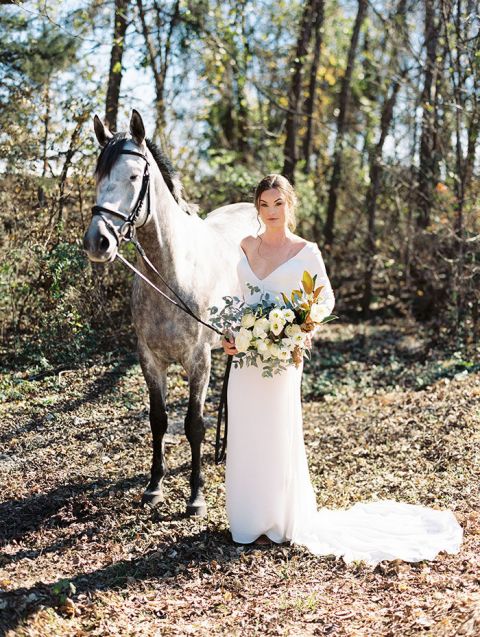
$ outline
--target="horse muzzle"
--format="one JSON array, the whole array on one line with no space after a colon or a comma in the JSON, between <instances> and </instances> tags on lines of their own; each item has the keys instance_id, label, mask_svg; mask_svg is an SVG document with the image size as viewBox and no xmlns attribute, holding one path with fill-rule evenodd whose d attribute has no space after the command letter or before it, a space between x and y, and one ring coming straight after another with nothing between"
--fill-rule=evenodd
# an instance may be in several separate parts
<instances>
[{"instance_id":1,"label":"horse muzzle","mask_svg":"<svg viewBox=\"0 0 480 637\"><path fill-rule=\"evenodd\" d=\"M93 220L84 236L83 243L84 248L90 261L100 263L106 263L111 262L116 258L118 246L117 238L109 231L104 223Z\"/></svg>"}]
</instances>

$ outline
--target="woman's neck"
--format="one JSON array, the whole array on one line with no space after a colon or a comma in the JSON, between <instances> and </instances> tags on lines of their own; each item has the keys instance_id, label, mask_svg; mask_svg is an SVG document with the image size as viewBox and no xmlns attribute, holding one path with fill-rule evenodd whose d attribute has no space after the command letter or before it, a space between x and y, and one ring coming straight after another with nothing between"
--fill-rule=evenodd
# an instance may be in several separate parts
<instances>
[{"instance_id":1,"label":"woman's neck","mask_svg":"<svg viewBox=\"0 0 480 637\"><path fill-rule=\"evenodd\" d=\"M280 228L267 228L264 233L260 236L262 241L268 245L279 247L288 243L289 240L291 240L291 233L288 229L284 227Z\"/></svg>"}]
</instances>

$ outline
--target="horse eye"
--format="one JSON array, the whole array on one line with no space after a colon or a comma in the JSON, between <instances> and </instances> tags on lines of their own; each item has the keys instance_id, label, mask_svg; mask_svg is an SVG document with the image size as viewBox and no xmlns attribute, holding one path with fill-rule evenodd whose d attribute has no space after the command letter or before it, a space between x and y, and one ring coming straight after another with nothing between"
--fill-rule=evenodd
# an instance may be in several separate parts
<instances>
[{"instance_id":1,"label":"horse eye","mask_svg":"<svg viewBox=\"0 0 480 637\"><path fill-rule=\"evenodd\" d=\"M133 181L135 181L137 179L137 175L132 175L131 177L130 175L130 180Z\"/></svg>"}]
</instances>

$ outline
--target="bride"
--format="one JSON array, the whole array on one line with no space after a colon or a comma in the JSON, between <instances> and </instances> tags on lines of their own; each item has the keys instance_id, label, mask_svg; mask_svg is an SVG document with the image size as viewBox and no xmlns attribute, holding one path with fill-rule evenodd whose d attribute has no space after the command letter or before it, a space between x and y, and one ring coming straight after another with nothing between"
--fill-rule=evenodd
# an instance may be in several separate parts
<instances>
[{"instance_id":1,"label":"bride","mask_svg":"<svg viewBox=\"0 0 480 637\"><path fill-rule=\"evenodd\" d=\"M286 370L269 377L262 377L262 366L232 366L227 395L229 418L226 465L226 509L233 541L241 543L281 543L286 541L305 546L315 554L341 556L346 563L359 559L373 566L382 560L400 559L411 562L435 558L439 551L458 552L462 541L463 531L452 511L435 509L388 499L357 503L348 509L317 508L315 495L310 479L304 443L301 398L302 365L289 365ZM296 196L291 184L282 175L268 175L258 184L255 194L255 205L266 230L260 235L245 237L240 244L244 254L236 266L245 303L256 304L267 291L276 298L283 290L287 295L298 286L304 270L317 275L317 285L323 285L330 313L334 306L334 296L318 246L294 234ZM222 343L225 352L230 355L238 353L234 341L223 338ZM248 284L256 286L261 291L252 293Z\"/></svg>"}]
</instances>

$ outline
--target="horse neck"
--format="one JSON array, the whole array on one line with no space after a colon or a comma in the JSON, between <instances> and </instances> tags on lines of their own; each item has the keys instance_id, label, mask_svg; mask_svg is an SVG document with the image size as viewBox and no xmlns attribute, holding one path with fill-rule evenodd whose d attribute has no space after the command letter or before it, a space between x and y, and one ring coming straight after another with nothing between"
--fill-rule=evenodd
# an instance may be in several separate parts
<instances>
[{"instance_id":1,"label":"horse neck","mask_svg":"<svg viewBox=\"0 0 480 637\"><path fill-rule=\"evenodd\" d=\"M172 274L177 269L178 257L184 251L191 236L189 229L192 218L178 205L165 183L157 167L155 165L151 182L151 217L147 224L138 230L138 238L149 259L162 272Z\"/></svg>"}]
</instances>

